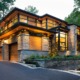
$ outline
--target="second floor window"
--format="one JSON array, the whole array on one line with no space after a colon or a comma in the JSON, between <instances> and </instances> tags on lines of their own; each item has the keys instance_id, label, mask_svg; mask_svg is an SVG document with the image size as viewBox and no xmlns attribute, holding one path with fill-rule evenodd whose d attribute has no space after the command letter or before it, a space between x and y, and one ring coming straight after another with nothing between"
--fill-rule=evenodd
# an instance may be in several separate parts
<instances>
[{"instance_id":1,"label":"second floor window","mask_svg":"<svg viewBox=\"0 0 80 80\"><path fill-rule=\"evenodd\" d=\"M28 21L27 20L27 16L21 15L20 16L20 22L22 22L27 23Z\"/></svg>"}]
</instances>

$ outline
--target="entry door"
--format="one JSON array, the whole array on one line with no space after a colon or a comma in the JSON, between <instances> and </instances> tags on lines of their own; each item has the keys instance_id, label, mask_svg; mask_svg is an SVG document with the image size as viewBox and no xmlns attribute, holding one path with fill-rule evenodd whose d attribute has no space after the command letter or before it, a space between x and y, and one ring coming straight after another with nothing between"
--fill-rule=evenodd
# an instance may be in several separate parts
<instances>
[{"instance_id":1,"label":"entry door","mask_svg":"<svg viewBox=\"0 0 80 80\"><path fill-rule=\"evenodd\" d=\"M0 60L2 60L2 47L0 47Z\"/></svg>"},{"instance_id":2,"label":"entry door","mask_svg":"<svg viewBox=\"0 0 80 80\"><path fill-rule=\"evenodd\" d=\"M9 60L12 61L18 61L18 52L17 47L18 49L17 44L18 43L12 43L14 44L10 44L9 47Z\"/></svg>"}]
</instances>

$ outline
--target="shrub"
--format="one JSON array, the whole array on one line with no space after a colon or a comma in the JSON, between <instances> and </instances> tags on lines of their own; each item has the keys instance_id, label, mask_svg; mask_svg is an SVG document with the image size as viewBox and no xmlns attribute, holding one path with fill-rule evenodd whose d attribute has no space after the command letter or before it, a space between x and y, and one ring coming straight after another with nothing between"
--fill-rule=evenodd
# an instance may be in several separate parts
<instances>
[{"instance_id":1,"label":"shrub","mask_svg":"<svg viewBox=\"0 0 80 80\"><path fill-rule=\"evenodd\" d=\"M78 56L71 55L65 56L54 56L54 57L47 55L48 56L43 55L39 56L41 55L31 55L31 56L25 59L24 61L26 62L30 61L28 62L32 62L36 60L43 60L41 59L46 60L79 60L80 59L80 55Z\"/></svg>"}]
</instances>

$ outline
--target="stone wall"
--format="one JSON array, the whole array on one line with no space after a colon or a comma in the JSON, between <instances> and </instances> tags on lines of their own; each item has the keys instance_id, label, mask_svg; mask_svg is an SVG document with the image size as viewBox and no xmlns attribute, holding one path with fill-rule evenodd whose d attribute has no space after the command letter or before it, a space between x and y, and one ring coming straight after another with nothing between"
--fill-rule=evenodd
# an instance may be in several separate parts
<instances>
[{"instance_id":1,"label":"stone wall","mask_svg":"<svg viewBox=\"0 0 80 80\"><path fill-rule=\"evenodd\" d=\"M2 48L3 60L4 60L8 61L9 59L9 48L8 44L3 44Z\"/></svg>"},{"instance_id":2,"label":"stone wall","mask_svg":"<svg viewBox=\"0 0 80 80\"><path fill-rule=\"evenodd\" d=\"M42 67L49 68L57 69L66 70L74 70L80 68L80 60L59 60L61 61L53 60L44 60L46 61L42 60L37 60L38 64Z\"/></svg>"},{"instance_id":3,"label":"stone wall","mask_svg":"<svg viewBox=\"0 0 80 80\"><path fill-rule=\"evenodd\" d=\"M68 32L68 50L70 51L70 55L76 55L77 47L77 36L76 29L77 31L77 26L73 25L71 25L67 27L71 30Z\"/></svg>"},{"instance_id":4,"label":"stone wall","mask_svg":"<svg viewBox=\"0 0 80 80\"><path fill-rule=\"evenodd\" d=\"M31 50L20 50L18 51L19 55L19 59L21 60L18 61L21 61L26 58L32 55L40 55L38 56L43 55L48 55L48 51L43 51Z\"/></svg>"}]
</instances>

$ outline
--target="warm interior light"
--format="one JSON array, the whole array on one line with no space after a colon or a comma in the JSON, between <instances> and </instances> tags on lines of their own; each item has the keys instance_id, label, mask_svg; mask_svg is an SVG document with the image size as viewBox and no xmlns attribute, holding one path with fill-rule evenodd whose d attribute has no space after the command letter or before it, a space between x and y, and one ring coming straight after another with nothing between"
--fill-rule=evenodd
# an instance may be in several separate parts
<instances>
[{"instance_id":1,"label":"warm interior light","mask_svg":"<svg viewBox=\"0 0 80 80\"><path fill-rule=\"evenodd\" d=\"M8 43L8 40L4 40L4 43Z\"/></svg>"}]
</instances>

